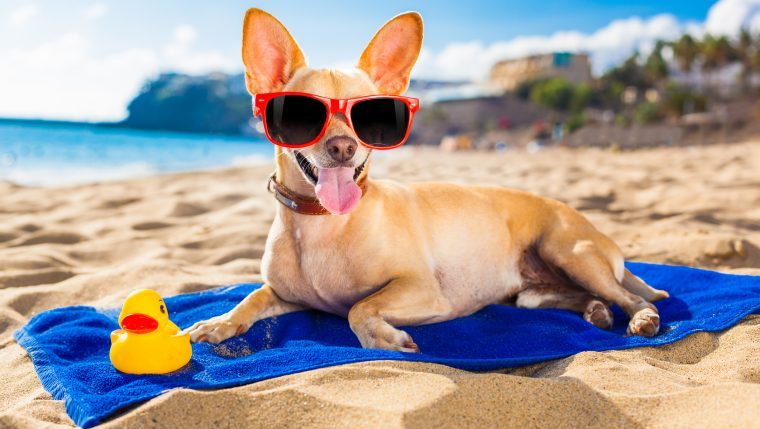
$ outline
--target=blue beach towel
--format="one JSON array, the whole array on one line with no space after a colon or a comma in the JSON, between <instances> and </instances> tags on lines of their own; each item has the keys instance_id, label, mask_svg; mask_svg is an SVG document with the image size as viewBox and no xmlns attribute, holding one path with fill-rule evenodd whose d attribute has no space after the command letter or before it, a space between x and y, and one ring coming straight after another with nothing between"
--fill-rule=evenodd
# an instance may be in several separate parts
<instances>
[{"instance_id":1,"label":"blue beach towel","mask_svg":"<svg viewBox=\"0 0 760 429\"><path fill-rule=\"evenodd\" d=\"M405 360L437 363L468 370L491 370L565 357L583 351L599 351L668 344L700 331L717 331L730 327L746 316L760 311L760 277L724 274L692 268L628 262L627 267L655 287L669 291L671 298L656 303L661 315L661 333L653 338L625 337L627 318L614 306L615 323L612 330L605 331L588 324L577 314L561 310L528 310L494 304L471 316L443 323L406 329L422 350L421 354L362 349L345 319L317 311L303 311L257 322L244 336L231 339L219 345L195 344L193 359L185 368L173 374L161 376L138 376L119 373L111 366L108 356L110 344L109 333L117 327L118 309L104 310L81 306L54 309L37 315L13 336L27 351L44 386L56 400L64 400L68 414L77 425L90 428L125 407L148 400L172 388L208 389L230 387L328 366L372 360ZM195 322L228 311L260 284L242 284L213 290L177 296L165 299L173 321L184 329Z\"/></svg>"}]
</instances>

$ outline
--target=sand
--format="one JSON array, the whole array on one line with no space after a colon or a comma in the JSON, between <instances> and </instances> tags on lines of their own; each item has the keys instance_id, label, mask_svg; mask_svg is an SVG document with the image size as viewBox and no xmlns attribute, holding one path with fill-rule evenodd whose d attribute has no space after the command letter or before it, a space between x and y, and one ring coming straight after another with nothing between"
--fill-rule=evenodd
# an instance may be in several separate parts
<instances>
[{"instance_id":1,"label":"sand","mask_svg":"<svg viewBox=\"0 0 760 429\"><path fill-rule=\"evenodd\" d=\"M753 316L723 333L698 333L670 346L598 353L591 352L527 367L477 374L433 364L378 362L332 367L219 391L175 390L126 412L104 425L119 428L171 427L405 427L420 428L585 426L589 427L760 427L760 317ZM54 189L28 188L0 182L0 427L72 427L63 405L44 391L24 350L11 339L12 332L38 312L65 305L118 306L131 288L153 287L165 296L201 290L240 281L259 281L260 258L276 202L263 190L271 167L266 166L172 175L137 180ZM647 150L633 153L553 149L536 153L441 153L435 150L398 150L376 157L370 175L408 181L435 179L464 183L485 183L521 188L562 200L582 210L600 229L615 238L629 259L690 265L733 272L760 274L760 142L720 146Z\"/></svg>"}]
</instances>

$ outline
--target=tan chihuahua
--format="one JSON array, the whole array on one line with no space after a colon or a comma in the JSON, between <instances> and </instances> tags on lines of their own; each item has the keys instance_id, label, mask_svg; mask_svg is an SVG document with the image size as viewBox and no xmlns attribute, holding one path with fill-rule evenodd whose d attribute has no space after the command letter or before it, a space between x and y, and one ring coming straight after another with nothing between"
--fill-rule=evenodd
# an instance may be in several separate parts
<instances>
[{"instance_id":1,"label":"tan chihuahua","mask_svg":"<svg viewBox=\"0 0 760 429\"><path fill-rule=\"evenodd\" d=\"M628 334L653 337L659 330L659 315L652 302L669 296L665 291L656 290L625 269L623 255L615 243L594 228L580 213L561 203L524 192L494 187L470 187L439 183L404 184L367 179L370 149L361 143L345 115L333 115L314 145L298 149L277 147L274 186L280 203L267 240L261 267L265 285L248 296L231 311L187 328L192 340L217 343L247 331L257 320L307 308L316 309L344 316L363 347L415 352L420 350L409 335L396 327L436 323L471 314L487 305L512 301L523 308L559 308L580 312L585 320L605 330L612 325L611 302L620 306L630 318ZM423 27L420 15L411 11L393 18L378 31L361 56L356 71L311 70L296 42L278 20L260 9L251 9L245 14L242 51L247 87L254 98L260 94L291 91L344 100L371 95L401 95L408 87L410 73L421 48ZM330 212L324 215L304 214L293 209L297 203L322 205ZM351 171L337 175L323 172Z\"/></svg>"}]
</instances>

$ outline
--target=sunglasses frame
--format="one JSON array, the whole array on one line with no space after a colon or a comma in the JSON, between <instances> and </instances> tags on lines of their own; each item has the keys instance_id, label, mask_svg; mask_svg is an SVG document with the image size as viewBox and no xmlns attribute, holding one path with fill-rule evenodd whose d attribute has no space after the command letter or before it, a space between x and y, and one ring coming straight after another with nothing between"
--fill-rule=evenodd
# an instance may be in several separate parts
<instances>
[{"instance_id":1,"label":"sunglasses frame","mask_svg":"<svg viewBox=\"0 0 760 429\"><path fill-rule=\"evenodd\" d=\"M272 144L289 148L303 148L313 145L323 137L333 116L338 113L342 113L346 119L349 126L356 134L351 118L351 110L355 104L368 100L379 99L391 99L403 102L409 110L409 116L405 135L397 144L390 146L375 146L361 140L357 134L357 138L362 145L371 149L386 150L396 148L404 144L408 138L411 130L414 115L419 109L420 104L417 98L402 96L376 95L344 99L335 99L302 92L274 92L257 94L254 96L253 111L253 116L260 116L264 127L265 134ZM266 105L274 98L287 95L304 96L319 101L326 106L327 115L322 128L317 137L307 143L294 145L276 141L270 134L266 119Z\"/></svg>"}]
</instances>

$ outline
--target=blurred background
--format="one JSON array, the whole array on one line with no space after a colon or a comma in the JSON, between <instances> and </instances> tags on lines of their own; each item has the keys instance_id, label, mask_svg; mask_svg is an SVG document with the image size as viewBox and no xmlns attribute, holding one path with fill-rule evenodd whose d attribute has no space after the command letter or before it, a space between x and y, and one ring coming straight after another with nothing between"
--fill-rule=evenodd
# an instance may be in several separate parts
<instances>
[{"instance_id":1,"label":"blurred background","mask_svg":"<svg viewBox=\"0 0 760 429\"><path fill-rule=\"evenodd\" d=\"M4 0L0 10L0 179L28 185L59 185L144 176L159 173L270 163L272 150L251 118L250 97L245 90L240 57L241 21L247 7L262 7L282 21L300 44L312 67L352 67L376 30L390 17L409 9L421 11L426 24L423 50L408 93L422 99L423 108L418 116L409 146L437 146L446 151L484 150L537 152L548 146L597 147L625 150L657 146L703 145L747 140L760 133L757 119L760 78L760 0L680 1L546 0L540 3L519 1L413 2L392 0L381 2L211 1L87 1Z\"/></svg>"}]
</instances>

